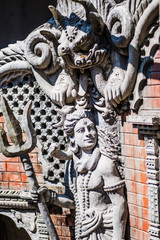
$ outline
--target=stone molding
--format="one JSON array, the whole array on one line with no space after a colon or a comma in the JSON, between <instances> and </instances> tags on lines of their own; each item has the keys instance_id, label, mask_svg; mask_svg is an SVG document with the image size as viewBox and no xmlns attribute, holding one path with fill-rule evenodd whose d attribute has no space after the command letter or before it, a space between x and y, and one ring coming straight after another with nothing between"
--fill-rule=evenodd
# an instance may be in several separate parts
<instances>
[{"instance_id":1,"label":"stone molding","mask_svg":"<svg viewBox=\"0 0 160 240\"><path fill-rule=\"evenodd\" d=\"M15 223L18 228L24 228L31 238L31 240L48 240L49 236L48 232L47 227L44 222L41 215L40 214L37 210L37 206L33 203L31 197L30 192L26 191L14 190L1 189L0 192L0 214L4 215L12 219Z\"/></svg>"},{"instance_id":2,"label":"stone molding","mask_svg":"<svg viewBox=\"0 0 160 240\"><path fill-rule=\"evenodd\" d=\"M7 208L11 209L15 208L22 209L36 209L36 207L32 202L31 196L29 192L27 191L13 190L1 189L0 192L0 208Z\"/></svg>"}]
</instances>

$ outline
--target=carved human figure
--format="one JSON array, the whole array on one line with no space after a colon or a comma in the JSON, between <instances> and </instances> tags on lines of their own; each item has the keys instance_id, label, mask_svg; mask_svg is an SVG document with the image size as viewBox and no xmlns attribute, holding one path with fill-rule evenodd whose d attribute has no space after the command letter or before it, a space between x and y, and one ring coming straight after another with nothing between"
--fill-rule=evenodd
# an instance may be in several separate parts
<instances>
[{"instance_id":1,"label":"carved human figure","mask_svg":"<svg viewBox=\"0 0 160 240\"><path fill-rule=\"evenodd\" d=\"M120 240L124 239L127 214L127 206L123 190L124 184L120 177L113 160L103 155L97 143L97 133L91 112L83 110L79 110L67 115L64 125L65 133L69 139L70 149L67 153L62 151L54 145L51 154L62 159L66 159L72 156L72 160L69 160L67 171L68 186L73 195L73 199L70 194L61 195L57 194L53 202L55 204L62 207L76 208L75 231L75 239L109 239Z\"/></svg>"}]
</instances>

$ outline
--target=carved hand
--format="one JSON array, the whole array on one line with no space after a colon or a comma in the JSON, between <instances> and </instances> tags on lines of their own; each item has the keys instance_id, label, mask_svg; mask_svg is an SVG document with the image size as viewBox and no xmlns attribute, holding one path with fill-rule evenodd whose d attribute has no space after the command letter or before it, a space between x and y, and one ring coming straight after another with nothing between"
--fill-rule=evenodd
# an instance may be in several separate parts
<instances>
[{"instance_id":1,"label":"carved hand","mask_svg":"<svg viewBox=\"0 0 160 240\"><path fill-rule=\"evenodd\" d=\"M62 83L57 85L56 85L52 87L51 98L51 100L55 102L61 106L64 106L65 105L66 93L68 88L68 84L64 83Z\"/></svg>"},{"instance_id":2,"label":"carved hand","mask_svg":"<svg viewBox=\"0 0 160 240\"><path fill-rule=\"evenodd\" d=\"M50 152L50 157L53 157L58 154L61 150L60 149L60 145L57 143L52 143L50 146L49 150Z\"/></svg>"},{"instance_id":3,"label":"carved hand","mask_svg":"<svg viewBox=\"0 0 160 240\"><path fill-rule=\"evenodd\" d=\"M55 157L61 160L67 160L71 158L72 157L72 153L70 149L70 147L67 151L63 151L60 149L60 145L57 143L52 143L50 146L49 150L50 154L50 157Z\"/></svg>"},{"instance_id":4,"label":"carved hand","mask_svg":"<svg viewBox=\"0 0 160 240\"><path fill-rule=\"evenodd\" d=\"M118 67L114 67L112 70L112 71L111 75L110 75L107 83L104 90L104 94L106 103L108 103L108 102L115 107L123 100L123 84L125 76L125 75L124 71L120 68Z\"/></svg>"},{"instance_id":5,"label":"carved hand","mask_svg":"<svg viewBox=\"0 0 160 240\"><path fill-rule=\"evenodd\" d=\"M39 195L43 195L43 197L46 203L54 203L55 197L56 199L57 194L56 192L48 189L47 187L43 186L39 188L38 191L29 191L31 192L31 196L34 203L38 203Z\"/></svg>"},{"instance_id":6,"label":"carved hand","mask_svg":"<svg viewBox=\"0 0 160 240\"><path fill-rule=\"evenodd\" d=\"M105 96L105 100L107 104L108 102L115 107L117 107L118 103L119 105L122 100L121 89L121 85L117 84L113 85L111 84L107 84L104 91Z\"/></svg>"}]
</instances>

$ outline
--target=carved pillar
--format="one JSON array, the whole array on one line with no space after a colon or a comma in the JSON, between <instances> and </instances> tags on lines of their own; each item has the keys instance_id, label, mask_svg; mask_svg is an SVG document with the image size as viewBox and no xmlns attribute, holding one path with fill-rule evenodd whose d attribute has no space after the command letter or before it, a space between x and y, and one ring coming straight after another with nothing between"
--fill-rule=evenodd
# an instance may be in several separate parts
<instances>
[{"instance_id":1,"label":"carved pillar","mask_svg":"<svg viewBox=\"0 0 160 240\"><path fill-rule=\"evenodd\" d=\"M150 240L156 240L160 239L160 118L152 116L128 116L127 120L132 123L134 127L138 128L139 132L139 134L143 136L145 141L146 154L147 154L146 160L147 174L148 178L148 182L149 208L149 215L150 225L149 230L150 236Z\"/></svg>"},{"instance_id":2,"label":"carved pillar","mask_svg":"<svg viewBox=\"0 0 160 240\"><path fill-rule=\"evenodd\" d=\"M150 223L150 227L149 231L151 236L150 239L160 239L160 211L159 213L160 207L160 180L159 161L159 148L157 138L154 136L147 135L149 136L145 136L146 149L147 157L146 162L148 179L149 195L149 209Z\"/></svg>"}]
</instances>

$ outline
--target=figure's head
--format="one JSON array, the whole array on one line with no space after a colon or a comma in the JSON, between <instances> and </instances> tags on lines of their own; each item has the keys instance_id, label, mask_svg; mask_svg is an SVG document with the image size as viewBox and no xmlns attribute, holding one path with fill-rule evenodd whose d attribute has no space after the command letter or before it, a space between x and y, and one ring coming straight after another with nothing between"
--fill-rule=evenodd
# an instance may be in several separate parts
<instances>
[{"instance_id":1,"label":"figure's head","mask_svg":"<svg viewBox=\"0 0 160 240\"><path fill-rule=\"evenodd\" d=\"M64 123L64 129L66 134L70 141L70 145L71 149L75 154L76 151L77 153L79 148L83 150L91 150L95 147L97 140L97 133L91 112L90 111L80 110L67 115L67 117Z\"/></svg>"}]
</instances>

